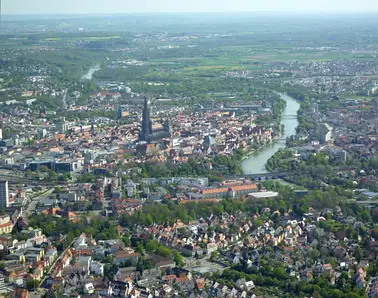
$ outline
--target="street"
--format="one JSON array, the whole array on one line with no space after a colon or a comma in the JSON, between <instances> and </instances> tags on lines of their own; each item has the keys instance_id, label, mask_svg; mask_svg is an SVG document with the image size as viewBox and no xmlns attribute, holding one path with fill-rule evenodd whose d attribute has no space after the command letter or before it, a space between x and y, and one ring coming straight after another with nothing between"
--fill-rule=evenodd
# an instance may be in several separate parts
<instances>
[{"instance_id":1,"label":"street","mask_svg":"<svg viewBox=\"0 0 378 298\"><path fill-rule=\"evenodd\" d=\"M50 189L38 196L31 199L31 201L28 205L28 206L25 211L26 215L29 216L34 210L35 212L36 207L38 202L47 198L53 193L54 189L53 187L52 189Z\"/></svg>"},{"instance_id":2,"label":"street","mask_svg":"<svg viewBox=\"0 0 378 298\"><path fill-rule=\"evenodd\" d=\"M63 108L66 109L67 109L67 101L68 93L68 89L66 88L64 92L64 95L62 100L63 104Z\"/></svg>"},{"instance_id":3,"label":"street","mask_svg":"<svg viewBox=\"0 0 378 298\"><path fill-rule=\"evenodd\" d=\"M52 270L55 269L55 266L58 261L61 260L64 255L68 249L72 246L76 239L75 237L73 240L67 247L53 263L50 267L48 271L49 272L46 272L43 278L39 284L40 287L43 287L43 285L47 277L48 278L50 275Z\"/></svg>"}]
</instances>

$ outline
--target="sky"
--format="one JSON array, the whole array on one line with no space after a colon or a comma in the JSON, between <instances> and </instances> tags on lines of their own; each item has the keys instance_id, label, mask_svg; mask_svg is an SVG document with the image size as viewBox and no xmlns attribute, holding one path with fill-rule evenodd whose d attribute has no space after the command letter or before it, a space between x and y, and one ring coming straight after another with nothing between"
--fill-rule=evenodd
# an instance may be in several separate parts
<instances>
[{"instance_id":1,"label":"sky","mask_svg":"<svg viewBox=\"0 0 378 298\"><path fill-rule=\"evenodd\" d=\"M256 11L283 11L318 12L352 12L371 11L378 12L378 0L2 0L2 10L4 14L79 14L83 13L92 14L125 13L162 13L185 12L233 12Z\"/></svg>"}]
</instances>

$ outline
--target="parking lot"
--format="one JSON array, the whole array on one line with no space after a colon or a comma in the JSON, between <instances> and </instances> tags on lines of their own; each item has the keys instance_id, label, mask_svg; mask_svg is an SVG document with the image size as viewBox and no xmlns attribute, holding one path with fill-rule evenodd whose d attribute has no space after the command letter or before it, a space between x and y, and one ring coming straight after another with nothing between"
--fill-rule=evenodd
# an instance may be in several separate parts
<instances>
[{"instance_id":1,"label":"parking lot","mask_svg":"<svg viewBox=\"0 0 378 298\"><path fill-rule=\"evenodd\" d=\"M196 271L202 273L202 274L207 272L212 273L217 271L221 272L227 268L217 263L212 262L207 259L195 259L185 258L185 260L186 264L185 269L192 271Z\"/></svg>"}]
</instances>

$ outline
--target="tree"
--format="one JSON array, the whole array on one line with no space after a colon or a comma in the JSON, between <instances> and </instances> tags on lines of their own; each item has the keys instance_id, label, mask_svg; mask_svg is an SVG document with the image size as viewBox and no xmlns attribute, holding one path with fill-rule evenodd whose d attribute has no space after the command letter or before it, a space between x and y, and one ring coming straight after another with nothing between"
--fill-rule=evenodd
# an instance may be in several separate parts
<instances>
[{"instance_id":1,"label":"tree","mask_svg":"<svg viewBox=\"0 0 378 298\"><path fill-rule=\"evenodd\" d=\"M31 290L32 289L38 288L39 284L39 282L37 280L33 279L28 279L26 282L27 289Z\"/></svg>"},{"instance_id":2,"label":"tree","mask_svg":"<svg viewBox=\"0 0 378 298\"><path fill-rule=\"evenodd\" d=\"M166 258L171 258L172 254L170 250L167 248L161 245L160 245L157 250L156 253Z\"/></svg>"},{"instance_id":3,"label":"tree","mask_svg":"<svg viewBox=\"0 0 378 298\"><path fill-rule=\"evenodd\" d=\"M181 267L182 267L186 264L184 264L184 259L177 250L175 250L171 253L173 254L173 259L176 264L176 266Z\"/></svg>"},{"instance_id":4,"label":"tree","mask_svg":"<svg viewBox=\"0 0 378 298\"><path fill-rule=\"evenodd\" d=\"M51 170L50 169L49 174L48 180L51 182L56 182L57 178L57 175L55 171Z\"/></svg>"},{"instance_id":5,"label":"tree","mask_svg":"<svg viewBox=\"0 0 378 298\"><path fill-rule=\"evenodd\" d=\"M373 228L372 232L372 236L377 242L378 238L378 229L376 226L375 228Z\"/></svg>"},{"instance_id":6,"label":"tree","mask_svg":"<svg viewBox=\"0 0 378 298\"><path fill-rule=\"evenodd\" d=\"M72 173L67 172L65 173L64 173L62 177L63 181L68 181L72 179L71 174Z\"/></svg>"},{"instance_id":7,"label":"tree","mask_svg":"<svg viewBox=\"0 0 378 298\"><path fill-rule=\"evenodd\" d=\"M144 251L143 244L140 242L138 242L136 246L136 251L139 252L143 257L144 255Z\"/></svg>"},{"instance_id":8,"label":"tree","mask_svg":"<svg viewBox=\"0 0 378 298\"><path fill-rule=\"evenodd\" d=\"M68 243L69 243L69 244L73 242L74 238L74 235L72 231L69 231L66 238Z\"/></svg>"},{"instance_id":9,"label":"tree","mask_svg":"<svg viewBox=\"0 0 378 298\"><path fill-rule=\"evenodd\" d=\"M54 292L56 298L58 298L62 296L62 289L61 285L57 284L54 285L54 290L55 294Z\"/></svg>"},{"instance_id":10,"label":"tree","mask_svg":"<svg viewBox=\"0 0 378 298\"><path fill-rule=\"evenodd\" d=\"M143 257L142 257L138 260L136 268L138 270L136 271L143 272L145 270L147 270L153 268L153 264L152 264L151 260L148 260Z\"/></svg>"},{"instance_id":11,"label":"tree","mask_svg":"<svg viewBox=\"0 0 378 298\"><path fill-rule=\"evenodd\" d=\"M359 263L360 262L363 256L363 254L362 249L358 246L356 249L355 254L356 259Z\"/></svg>"},{"instance_id":12,"label":"tree","mask_svg":"<svg viewBox=\"0 0 378 298\"><path fill-rule=\"evenodd\" d=\"M153 222L152 218L150 214L147 214L145 218L145 222L147 226L151 226Z\"/></svg>"},{"instance_id":13,"label":"tree","mask_svg":"<svg viewBox=\"0 0 378 298\"><path fill-rule=\"evenodd\" d=\"M39 170L40 172L44 172L45 173L49 171L48 167L44 165L40 167Z\"/></svg>"},{"instance_id":14,"label":"tree","mask_svg":"<svg viewBox=\"0 0 378 298\"><path fill-rule=\"evenodd\" d=\"M113 280L115 273L118 269L117 265L113 264L106 264L104 268L104 276L108 278L109 280Z\"/></svg>"},{"instance_id":15,"label":"tree","mask_svg":"<svg viewBox=\"0 0 378 298\"><path fill-rule=\"evenodd\" d=\"M33 172L31 170L27 170L26 174L25 172L25 177L28 178L30 178L34 176Z\"/></svg>"},{"instance_id":16,"label":"tree","mask_svg":"<svg viewBox=\"0 0 378 298\"><path fill-rule=\"evenodd\" d=\"M147 242L146 246L146 250L150 252L153 252L157 250L159 245L158 246L158 242L157 244L156 241L151 240Z\"/></svg>"},{"instance_id":17,"label":"tree","mask_svg":"<svg viewBox=\"0 0 378 298\"><path fill-rule=\"evenodd\" d=\"M132 243L131 242L130 236L131 235L127 234L123 236L122 240L124 243L126 247L130 247Z\"/></svg>"}]
</instances>

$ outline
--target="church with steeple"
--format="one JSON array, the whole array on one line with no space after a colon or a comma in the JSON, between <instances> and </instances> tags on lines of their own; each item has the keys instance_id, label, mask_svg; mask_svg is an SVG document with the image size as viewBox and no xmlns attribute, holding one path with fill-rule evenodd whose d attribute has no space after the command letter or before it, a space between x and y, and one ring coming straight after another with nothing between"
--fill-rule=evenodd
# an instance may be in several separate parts
<instances>
[{"instance_id":1,"label":"church with steeple","mask_svg":"<svg viewBox=\"0 0 378 298\"><path fill-rule=\"evenodd\" d=\"M150 101L148 96L146 96L144 101L144 105L143 109L142 116L141 130L139 136L139 141L150 143L164 138L171 138L171 125L169 119L167 119L164 121L162 120L160 126L159 124L153 125L151 118L150 105Z\"/></svg>"}]
</instances>

